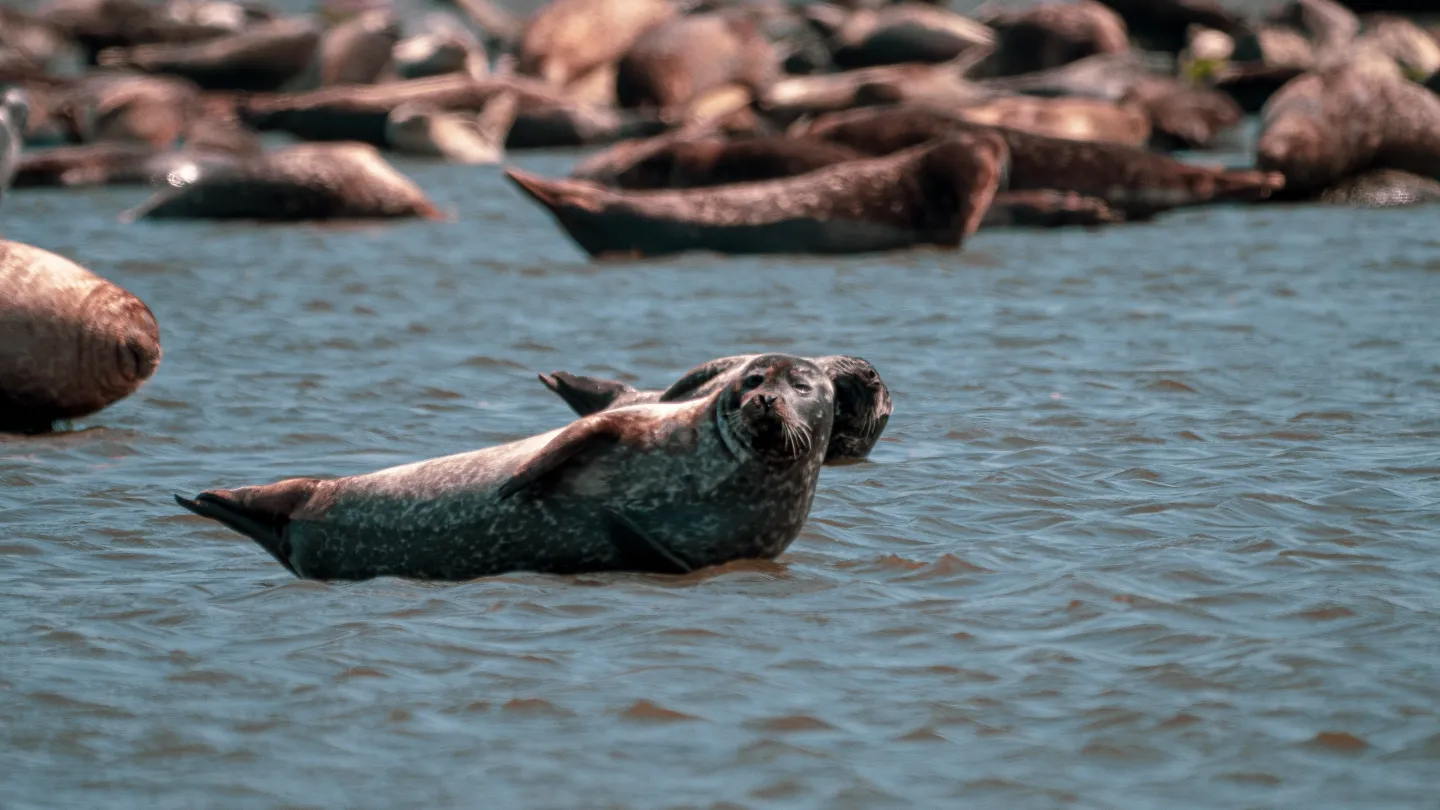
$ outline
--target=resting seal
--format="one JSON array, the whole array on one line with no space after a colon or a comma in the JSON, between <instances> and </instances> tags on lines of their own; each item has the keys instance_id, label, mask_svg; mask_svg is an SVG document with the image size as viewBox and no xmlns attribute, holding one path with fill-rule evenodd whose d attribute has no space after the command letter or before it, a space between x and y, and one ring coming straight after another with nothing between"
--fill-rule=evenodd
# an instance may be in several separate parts
<instances>
[{"instance_id":1,"label":"resting seal","mask_svg":"<svg viewBox=\"0 0 1440 810\"><path fill-rule=\"evenodd\" d=\"M109 67L128 67L148 73L164 73L187 78L206 90L273 91L301 75L311 64L317 52L322 35L322 28L310 18L297 17L280 19L251 27L243 31L196 44L168 45L160 44L102 51L98 56L100 64Z\"/></svg>"},{"instance_id":2,"label":"resting seal","mask_svg":"<svg viewBox=\"0 0 1440 810\"><path fill-rule=\"evenodd\" d=\"M677 10L666 0L557 0L541 7L533 16L521 36L518 48L516 69L522 74L539 77L555 87L566 87L579 82L595 71L614 65L646 30L674 16Z\"/></svg>"},{"instance_id":3,"label":"resting seal","mask_svg":"<svg viewBox=\"0 0 1440 810\"><path fill-rule=\"evenodd\" d=\"M790 178L699 189L617 192L587 182L548 180L514 168L506 172L513 183L551 211L566 232L591 256L626 255L656 256L698 249L727 253L850 253L890 250L926 243L955 249L974 232L1004 178L1007 151L1002 138L985 132L960 135L882 158L846 162Z\"/></svg>"},{"instance_id":4,"label":"resting seal","mask_svg":"<svg viewBox=\"0 0 1440 810\"><path fill-rule=\"evenodd\" d=\"M618 144L583 161L572 170L571 178L623 189L695 188L791 177L847 161L864 159L865 155L847 147L814 139L768 136L732 139L717 135L692 137L676 134Z\"/></svg>"},{"instance_id":5,"label":"resting seal","mask_svg":"<svg viewBox=\"0 0 1440 810\"><path fill-rule=\"evenodd\" d=\"M688 15L665 21L649 29L636 40L617 65L615 95L619 106L630 108L678 109L709 92L726 85L740 85L756 95L767 88L779 71L777 55L754 21L742 13L732 10L726 12Z\"/></svg>"},{"instance_id":6,"label":"resting seal","mask_svg":"<svg viewBox=\"0 0 1440 810\"><path fill-rule=\"evenodd\" d=\"M507 92L493 97L480 114L443 112L417 105L402 105L391 112L387 129L387 139L392 149L403 154L444 158L451 162L467 164L493 164L504 160L506 138L514 122L518 103L516 94Z\"/></svg>"},{"instance_id":7,"label":"resting seal","mask_svg":"<svg viewBox=\"0 0 1440 810\"><path fill-rule=\"evenodd\" d=\"M996 32L997 44L995 54L985 63L995 75L1004 76L1021 74L1053 68L1096 54L1127 52L1130 47L1127 29L1123 19L1113 10L1093 0L1078 0L1078 2L1045 3L1029 9L998 11L980 20Z\"/></svg>"},{"instance_id":8,"label":"resting seal","mask_svg":"<svg viewBox=\"0 0 1440 810\"><path fill-rule=\"evenodd\" d=\"M808 358L830 379L835 391L834 423L825 457L825 463L843 459L864 459L882 435L893 410L889 390L872 364L862 358L842 355ZM581 416L636 404L686 401L707 397L730 384L743 367L758 355L743 355L712 360L692 369L666 390L638 390L621 381L571 374L562 371L540 376L540 380Z\"/></svg>"},{"instance_id":9,"label":"resting seal","mask_svg":"<svg viewBox=\"0 0 1440 810\"><path fill-rule=\"evenodd\" d=\"M682 573L736 559L776 557L798 534L808 514L832 421L834 391L824 373L803 358L768 354L751 360L730 384L701 400L623 408L584 417L564 428L504 445L334 480L292 479L271 485L207 491L193 500L175 496L181 506L251 537L298 577L351 581L383 576L456 581L522 570L563 574L612 570Z\"/></svg>"},{"instance_id":10,"label":"resting seal","mask_svg":"<svg viewBox=\"0 0 1440 810\"><path fill-rule=\"evenodd\" d=\"M418 186L388 164L374 148L361 144L302 144L215 167L192 177L172 178L174 187L160 192L146 202L122 215L123 220L177 218L228 219L279 221L423 217L433 219L445 218Z\"/></svg>"},{"instance_id":11,"label":"resting seal","mask_svg":"<svg viewBox=\"0 0 1440 810\"><path fill-rule=\"evenodd\" d=\"M135 392L155 371L162 357L157 323L152 313L137 297L62 257L22 243L0 240L0 432L48 432L55 421L87 416Z\"/></svg>"}]
</instances>

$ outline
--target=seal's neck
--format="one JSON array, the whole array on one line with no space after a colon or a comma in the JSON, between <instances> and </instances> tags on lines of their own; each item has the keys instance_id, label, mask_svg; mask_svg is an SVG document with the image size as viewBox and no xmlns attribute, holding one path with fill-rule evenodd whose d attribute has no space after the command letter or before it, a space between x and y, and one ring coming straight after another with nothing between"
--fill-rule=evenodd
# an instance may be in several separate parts
<instances>
[{"instance_id":1,"label":"seal's neck","mask_svg":"<svg viewBox=\"0 0 1440 810\"><path fill-rule=\"evenodd\" d=\"M729 410L726 405L728 398L728 389L722 389L717 395L712 409L715 428L722 444L736 461L744 461L754 458L756 454L742 438L736 434L728 420Z\"/></svg>"}]
</instances>

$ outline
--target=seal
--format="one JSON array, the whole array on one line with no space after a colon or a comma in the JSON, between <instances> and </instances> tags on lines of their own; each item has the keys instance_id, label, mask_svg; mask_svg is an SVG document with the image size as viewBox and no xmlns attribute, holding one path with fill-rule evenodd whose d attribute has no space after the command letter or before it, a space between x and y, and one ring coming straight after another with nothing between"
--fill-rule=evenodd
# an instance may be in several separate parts
<instances>
[{"instance_id":1,"label":"seal","mask_svg":"<svg viewBox=\"0 0 1440 810\"><path fill-rule=\"evenodd\" d=\"M400 39L400 23L391 10L382 8L363 12L353 18L331 28L323 34L310 69L314 85L321 87L343 85L372 84L380 80L384 71L390 63L393 50Z\"/></svg>"},{"instance_id":2,"label":"seal","mask_svg":"<svg viewBox=\"0 0 1440 810\"><path fill-rule=\"evenodd\" d=\"M330 144L300 144L257 157L244 159L185 177L172 177L173 187L159 192L143 204L122 214L122 220L191 218L284 221L423 217L443 220L444 216L419 187L388 164L372 146L352 143Z\"/></svg>"},{"instance_id":3,"label":"seal","mask_svg":"<svg viewBox=\"0 0 1440 810\"><path fill-rule=\"evenodd\" d=\"M1161 154L1121 144L1053 138L1012 129L988 127L967 122L951 114L927 108L907 107L866 109L823 116L803 130L804 134L828 140L871 154L887 154L954 134L987 132L1002 137L1009 150L1009 191L1038 190L1072 191L1099 200L1131 219L1178 207L1225 201L1255 201L1265 199L1285 184L1281 174L1190 165Z\"/></svg>"},{"instance_id":4,"label":"seal","mask_svg":"<svg viewBox=\"0 0 1440 810\"><path fill-rule=\"evenodd\" d=\"M56 421L88 416L135 392L156 370L162 357L158 327L152 312L133 294L56 254L22 243L0 240L0 432L48 433Z\"/></svg>"},{"instance_id":5,"label":"seal","mask_svg":"<svg viewBox=\"0 0 1440 810\"><path fill-rule=\"evenodd\" d=\"M1286 198L1309 199L1353 174L1378 169L1393 169L1440 180L1440 97L1403 77L1395 63L1385 56L1376 61L1358 62L1303 75L1284 86L1271 100L1264 111L1257 147L1257 166L1286 176Z\"/></svg>"},{"instance_id":6,"label":"seal","mask_svg":"<svg viewBox=\"0 0 1440 810\"><path fill-rule=\"evenodd\" d=\"M806 7L804 11L814 26L831 29L830 44L835 65L843 69L851 69L903 63L942 63L960 58L968 51L993 48L995 34L985 25L943 8L917 3L900 3L875 9L863 8L847 14L833 6L817 4Z\"/></svg>"},{"instance_id":7,"label":"seal","mask_svg":"<svg viewBox=\"0 0 1440 810\"><path fill-rule=\"evenodd\" d=\"M240 32L194 44L156 44L104 50L98 54L101 66L133 69L148 73L161 73L183 77L208 90L267 91L277 90L303 73L311 64L318 50L323 30L313 19L301 17L279 19L250 27Z\"/></svg>"},{"instance_id":8,"label":"seal","mask_svg":"<svg viewBox=\"0 0 1440 810\"><path fill-rule=\"evenodd\" d=\"M996 51L986 64L994 75L1005 76L1028 73L1056 67L1096 54L1123 53L1130 49L1128 34L1124 21L1115 11L1094 0L1059 3L1049 2L1021 10L1002 10L980 19L996 32Z\"/></svg>"},{"instance_id":9,"label":"seal","mask_svg":"<svg viewBox=\"0 0 1440 810\"><path fill-rule=\"evenodd\" d=\"M475 79L484 79L489 73L489 60L484 46L476 36L450 15L442 13L433 13L422 19L422 29L397 43L392 50L393 69L401 79L412 79L449 73L463 73Z\"/></svg>"},{"instance_id":10,"label":"seal","mask_svg":"<svg viewBox=\"0 0 1440 810\"><path fill-rule=\"evenodd\" d=\"M22 88L10 87L0 92L0 202L3 202L6 191L10 186L20 163L27 127L29 108L28 96Z\"/></svg>"},{"instance_id":11,"label":"seal","mask_svg":"<svg viewBox=\"0 0 1440 810\"><path fill-rule=\"evenodd\" d=\"M1149 142L1153 130L1148 114L1135 106L1098 99L1078 97L1052 98L1019 95L1002 97L976 104L954 107L955 116L974 123L1010 128L1070 140L1100 141L1142 146Z\"/></svg>"},{"instance_id":12,"label":"seal","mask_svg":"<svg viewBox=\"0 0 1440 810\"><path fill-rule=\"evenodd\" d=\"M658 256L693 250L709 250L722 253L851 253L891 250L923 243L956 249L976 228L1002 182L1008 155L1003 139L988 131L959 135L881 158L846 162L790 178L697 189L649 191L613 191L587 182L548 180L517 169L507 170L508 179L546 208L583 250L595 257L618 255Z\"/></svg>"},{"instance_id":13,"label":"seal","mask_svg":"<svg viewBox=\"0 0 1440 810\"><path fill-rule=\"evenodd\" d=\"M1127 27L1130 39L1141 49L1177 53L1185 47L1189 26L1196 25L1221 31L1235 37L1246 30L1247 21L1243 15L1226 7L1216 0L1102 0L1104 4L1120 14Z\"/></svg>"},{"instance_id":14,"label":"seal","mask_svg":"<svg viewBox=\"0 0 1440 810\"><path fill-rule=\"evenodd\" d=\"M504 92L492 98L479 115L443 112L413 104L402 105L391 112L386 135L392 149L398 153L442 158L450 162L466 164L492 164L504 161L506 138L515 120L518 99L516 93Z\"/></svg>"},{"instance_id":15,"label":"seal","mask_svg":"<svg viewBox=\"0 0 1440 810\"><path fill-rule=\"evenodd\" d=\"M140 141L162 149L174 143L202 112L201 90L192 83L176 77L97 73L86 77L60 93L56 101L56 117L63 122L70 140L81 143L104 141Z\"/></svg>"},{"instance_id":16,"label":"seal","mask_svg":"<svg viewBox=\"0 0 1440 810\"><path fill-rule=\"evenodd\" d=\"M407 103L443 111L480 112L491 99L504 92L516 92L520 106L507 143L510 148L576 146L655 134L664 126L613 110L581 105L565 97L562 92L533 79L511 76L476 80L464 74L452 74L363 86L327 88L311 92L253 96L237 101L239 118L262 131L280 130L310 141L356 141L386 147L390 112Z\"/></svg>"},{"instance_id":17,"label":"seal","mask_svg":"<svg viewBox=\"0 0 1440 810\"><path fill-rule=\"evenodd\" d=\"M872 364L860 357L840 355L807 359L818 367L830 379L835 391L834 422L824 463L865 458L879 439L893 410L889 390ZM759 355L742 355L713 360L692 369L666 390L638 390L621 381L573 374L560 371L539 375L541 382L581 416L636 404L685 401L703 398L733 383L733 376Z\"/></svg>"},{"instance_id":18,"label":"seal","mask_svg":"<svg viewBox=\"0 0 1440 810\"><path fill-rule=\"evenodd\" d=\"M661 22L639 36L617 65L615 92L618 105L628 108L649 108L666 111L680 108L709 92L726 85L739 85L754 94L762 93L780 72L777 55L754 21L737 8L720 12L688 15Z\"/></svg>"},{"instance_id":19,"label":"seal","mask_svg":"<svg viewBox=\"0 0 1440 810\"><path fill-rule=\"evenodd\" d=\"M206 491L193 499L175 496L181 506L251 537L296 576L313 579L354 580L385 576L454 581L524 570L560 574L619 570L683 573L741 558L774 558L795 539L808 515L832 422L834 391L822 371L802 358L773 354L751 359L730 384L701 400L620 408L583 417L569 426L509 444L329 481L301 477L270 485Z\"/></svg>"},{"instance_id":20,"label":"seal","mask_svg":"<svg viewBox=\"0 0 1440 810\"><path fill-rule=\"evenodd\" d=\"M556 0L543 6L534 14L521 36L517 51L517 71L522 74L539 77L553 86L562 88L583 81L588 74L616 63L645 31L675 15L678 11L666 0Z\"/></svg>"},{"instance_id":21,"label":"seal","mask_svg":"<svg viewBox=\"0 0 1440 810\"><path fill-rule=\"evenodd\" d=\"M180 150L157 149L149 144L107 141L35 151L23 156L14 176L14 188L53 187L74 187L104 185L151 185L177 177L184 177L224 164L233 164L237 158L262 155L264 150L257 136L230 123L204 117L192 125Z\"/></svg>"},{"instance_id":22,"label":"seal","mask_svg":"<svg viewBox=\"0 0 1440 810\"><path fill-rule=\"evenodd\" d=\"M1387 208L1427 204L1440 202L1440 181L1406 172L1387 169L1382 169L1351 176L1328 188L1318 196L1318 202L1368 208Z\"/></svg>"},{"instance_id":23,"label":"seal","mask_svg":"<svg viewBox=\"0 0 1440 810\"><path fill-rule=\"evenodd\" d=\"M768 136L733 139L714 134L695 137L672 134L618 144L583 161L572 170L571 177L612 187L632 190L704 187L791 177L851 160L862 160L867 156L850 148L815 139Z\"/></svg>"}]
</instances>

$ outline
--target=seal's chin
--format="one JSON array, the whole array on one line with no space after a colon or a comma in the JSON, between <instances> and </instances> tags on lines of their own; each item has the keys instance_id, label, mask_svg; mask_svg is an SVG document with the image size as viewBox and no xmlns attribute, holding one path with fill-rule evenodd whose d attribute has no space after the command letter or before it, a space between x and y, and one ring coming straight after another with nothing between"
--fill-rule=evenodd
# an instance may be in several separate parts
<instances>
[{"instance_id":1,"label":"seal's chin","mask_svg":"<svg viewBox=\"0 0 1440 810\"><path fill-rule=\"evenodd\" d=\"M807 424L795 415L783 400L778 400L767 407L755 401L747 402L736 411L738 416L736 433L754 453L772 462L791 462L803 457L810 451L813 432Z\"/></svg>"}]
</instances>

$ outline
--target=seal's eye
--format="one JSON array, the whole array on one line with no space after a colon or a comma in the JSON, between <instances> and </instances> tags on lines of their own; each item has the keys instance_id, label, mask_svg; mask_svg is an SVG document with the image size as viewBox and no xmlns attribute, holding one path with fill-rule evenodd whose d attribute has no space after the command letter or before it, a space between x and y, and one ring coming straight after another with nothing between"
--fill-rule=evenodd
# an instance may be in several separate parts
<instances>
[{"instance_id":1,"label":"seal's eye","mask_svg":"<svg viewBox=\"0 0 1440 810\"><path fill-rule=\"evenodd\" d=\"M764 376L760 374L752 374L746 377L745 377L742 384L747 389L753 389L758 387L764 383Z\"/></svg>"},{"instance_id":2,"label":"seal's eye","mask_svg":"<svg viewBox=\"0 0 1440 810\"><path fill-rule=\"evenodd\" d=\"M805 383L794 383L792 386L795 391L802 395L808 395L812 390L811 386Z\"/></svg>"}]
</instances>

